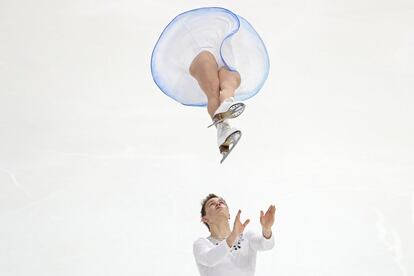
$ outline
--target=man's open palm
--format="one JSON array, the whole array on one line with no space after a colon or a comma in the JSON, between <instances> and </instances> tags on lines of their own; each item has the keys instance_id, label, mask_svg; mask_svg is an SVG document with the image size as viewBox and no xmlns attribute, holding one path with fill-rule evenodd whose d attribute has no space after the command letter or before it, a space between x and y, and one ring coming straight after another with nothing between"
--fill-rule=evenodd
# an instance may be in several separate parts
<instances>
[{"instance_id":1,"label":"man's open palm","mask_svg":"<svg viewBox=\"0 0 414 276\"><path fill-rule=\"evenodd\" d=\"M250 221L248 218L244 223L241 223L240 218L241 210L239 210L236 216L234 223L233 232L237 235L242 234L244 230L247 225Z\"/></svg>"},{"instance_id":2,"label":"man's open palm","mask_svg":"<svg viewBox=\"0 0 414 276\"><path fill-rule=\"evenodd\" d=\"M266 229L270 229L274 223L275 218L275 214L276 208L274 205L270 205L270 206L266 212L260 211L260 222L263 228Z\"/></svg>"}]
</instances>

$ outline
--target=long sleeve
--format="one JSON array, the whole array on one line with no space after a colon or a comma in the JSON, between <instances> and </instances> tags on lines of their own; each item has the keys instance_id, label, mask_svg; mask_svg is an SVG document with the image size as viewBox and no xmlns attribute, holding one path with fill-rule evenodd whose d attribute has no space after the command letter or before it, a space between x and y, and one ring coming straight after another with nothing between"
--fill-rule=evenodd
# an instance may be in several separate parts
<instances>
[{"instance_id":1,"label":"long sleeve","mask_svg":"<svg viewBox=\"0 0 414 276\"><path fill-rule=\"evenodd\" d=\"M272 233L272 236L268 239L266 239L261 233L260 235L252 232L248 232L250 233L246 233L249 240L249 244L252 249L256 251L262 251L269 250L273 248L275 244L274 237L274 233Z\"/></svg>"},{"instance_id":2,"label":"long sleeve","mask_svg":"<svg viewBox=\"0 0 414 276\"><path fill-rule=\"evenodd\" d=\"M230 250L229 246L227 244L226 240L224 240L217 245L213 247L209 244L210 242L205 239L201 238L194 242L193 248L193 252L195 259L197 263L205 266L212 267L220 263L229 254Z\"/></svg>"}]
</instances>

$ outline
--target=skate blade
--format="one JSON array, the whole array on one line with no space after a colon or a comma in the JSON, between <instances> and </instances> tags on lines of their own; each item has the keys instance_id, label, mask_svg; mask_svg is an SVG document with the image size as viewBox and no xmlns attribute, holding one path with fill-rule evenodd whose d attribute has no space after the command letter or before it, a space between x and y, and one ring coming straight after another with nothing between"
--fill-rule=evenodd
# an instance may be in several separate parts
<instances>
[{"instance_id":1,"label":"skate blade","mask_svg":"<svg viewBox=\"0 0 414 276\"><path fill-rule=\"evenodd\" d=\"M213 118L213 123L207 127L209 128L218 124L219 123L223 122L224 120L229 119L235 118L241 115L243 112L245 108L245 104L243 103L238 103L231 105L227 111L220 113L216 114Z\"/></svg>"},{"instance_id":2,"label":"skate blade","mask_svg":"<svg viewBox=\"0 0 414 276\"><path fill-rule=\"evenodd\" d=\"M220 164L222 164L240 140L242 134L241 131L238 130L231 134L226 140L220 147L221 154L223 155L222 160L221 158ZM226 148L225 150L222 148Z\"/></svg>"}]
</instances>

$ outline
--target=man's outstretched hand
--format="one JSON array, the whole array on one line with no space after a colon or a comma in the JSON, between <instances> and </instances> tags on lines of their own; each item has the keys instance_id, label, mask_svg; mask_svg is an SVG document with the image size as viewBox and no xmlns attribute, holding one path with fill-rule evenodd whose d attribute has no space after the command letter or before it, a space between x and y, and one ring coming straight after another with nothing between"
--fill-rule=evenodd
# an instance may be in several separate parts
<instances>
[{"instance_id":1,"label":"man's outstretched hand","mask_svg":"<svg viewBox=\"0 0 414 276\"><path fill-rule=\"evenodd\" d=\"M240 234L242 234L245 228L250 221L248 218L244 223L241 223L240 217L241 211L240 209L237 214L234 222L233 229L229 237L226 239L229 246L230 247L232 246L234 242Z\"/></svg>"},{"instance_id":2,"label":"man's outstretched hand","mask_svg":"<svg viewBox=\"0 0 414 276\"><path fill-rule=\"evenodd\" d=\"M271 228L274 224L276 207L274 205L270 205L270 206L266 212L260 211L260 222L262 226L263 236L266 238L270 238L272 234Z\"/></svg>"},{"instance_id":3,"label":"man's outstretched hand","mask_svg":"<svg viewBox=\"0 0 414 276\"><path fill-rule=\"evenodd\" d=\"M239 210L236 216L234 223L233 229L233 233L236 237L237 236L241 234L242 234L245 228L250 221L248 218L244 223L241 223L240 218L241 210Z\"/></svg>"}]
</instances>

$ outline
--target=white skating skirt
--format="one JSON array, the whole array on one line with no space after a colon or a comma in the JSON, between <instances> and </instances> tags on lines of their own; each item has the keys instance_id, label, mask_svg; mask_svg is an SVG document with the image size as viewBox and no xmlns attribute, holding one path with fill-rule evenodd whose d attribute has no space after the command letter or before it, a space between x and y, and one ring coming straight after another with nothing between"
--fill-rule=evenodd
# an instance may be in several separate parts
<instances>
[{"instance_id":1,"label":"white skating skirt","mask_svg":"<svg viewBox=\"0 0 414 276\"><path fill-rule=\"evenodd\" d=\"M215 57L219 67L224 66L230 70L239 72L241 79L241 83L235 94L235 100L245 100L258 93L267 78L269 71L269 57L263 41L251 25L243 18L226 9L217 7L210 7L191 10L178 15L169 23L160 36L154 48L151 59L151 70L153 78L158 87L168 96L185 105L196 106L206 106L207 98L195 79L189 74L189 68L194 58L202 51L210 51Z\"/></svg>"}]
</instances>

